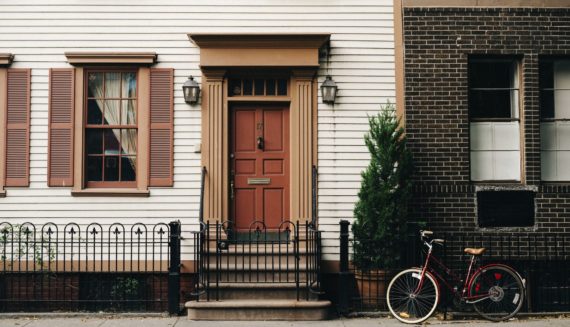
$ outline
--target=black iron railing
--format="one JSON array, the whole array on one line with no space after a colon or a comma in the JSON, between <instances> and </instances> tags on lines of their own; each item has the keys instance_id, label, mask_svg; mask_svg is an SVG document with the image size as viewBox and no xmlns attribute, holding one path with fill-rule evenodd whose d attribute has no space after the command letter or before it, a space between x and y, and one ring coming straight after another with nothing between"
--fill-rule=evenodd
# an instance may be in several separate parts
<instances>
[{"instance_id":1,"label":"black iron railing","mask_svg":"<svg viewBox=\"0 0 570 327\"><path fill-rule=\"evenodd\" d=\"M467 247L485 247L486 251L481 258L483 264L494 262L499 262L510 265L518 271L526 281L527 295L523 309L529 312L570 312L570 234L530 232L517 233L497 232L461 232L450 234L436 233L436 237L446 239L443 248L437 248L435 253L445 264L460 275L465 275L469 256L462 251ZM362 273L353 265L349 254L354 241L350 236L348 221L340 221L340 269L337 307L340 313L364 311L387 311L385 294L387 285L394 275L403 269L423 265L424 253L417 233L410 234L406 239L402 240L402 250L401 267L387 270L378 270L372 269ZM449 309L454 309L451 295L444 292L439 308L445 312Z\"/></svg>"},{"instance_id":2,"label":"black iron railing","mask_svg":"<svg viewBox=\"0 0 570 327\"><path fill-rule=\"evenodd\" d=\"M202 167L201 174L200 200L199 207L199 222L203 224L204 206L204 200L205 184L206 174L207 176L207 171L206 167Z\"/></svg>"},{"instance_id":3,"label":"black iron railing","mask_svg":"<svg viewBox=\"0 0 570 327\"><path fill-rule=\"evenodd\" d=\"M311 185L312 189L311 214L311 224L316 227L317 221L317 190L318 176L318 172L317 168L314 164L312 167L312 181Z\"/></svg>"},{"instance_id":4,"label":"black iron railing","mask_svg":"<svg viewBox=\"0 0 570 327\"><path fill-rule=\"evenodd\" d=\"M37 226L31 223L16 224L0 223L0 312L33 311L169 311L176 314L179 310L180 266L180 230L180 222L124 225L117 223L105 226L94 222L86 226L72 223L63 226L52 223Z\"/></svg>"},{"instance_id":5,"label":"black iron railing","mask_svg":"<svg viewBox=\"0 0 570 327\"><path fill-rule=\"evenodd\" d=\"M198 274L194 285L196 300L200 301L220 300L220 291L226 284L288 284L295 288L297 300L312 299L314 294L319 294L321 285L320 274L320 258L321 254L320 239L320 233L308 222L304 223L284 221L276 229L268 229L262 221L255 221L245 230L236 228L232 222L227 221L222 223L205 223L200 231L194 233L195 245L194 243L195 270Z\"/></svg>"}]
</instances>

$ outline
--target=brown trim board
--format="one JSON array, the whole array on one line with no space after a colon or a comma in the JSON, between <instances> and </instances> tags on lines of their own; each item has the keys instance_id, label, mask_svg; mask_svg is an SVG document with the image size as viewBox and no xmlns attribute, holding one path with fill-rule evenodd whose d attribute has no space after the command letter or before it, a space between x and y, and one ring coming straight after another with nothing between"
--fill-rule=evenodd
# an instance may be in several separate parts
<instances>
[{"instance_id":1,"label":"brown trim board","mask_svg":"<svg viewBox=\"0 0 570 327\"><path fill-rule=\"evenodd\" d=\"M512 8L570 8L570 1L566 0L461 0L463 1L455 0L403 0L403 8L414 8L437 7L466 7L479 8L484 7L503 8L507 7Z\"/></svg>"},{"instance_id":2,"label":"brown trim board","mask_svg":"<svg viewBox=\"0 0 570 327\"><path fill-rule=\"evenodd\" d=\"M0 197L6 197L6 191L4 190L5 182L5 172L6 166L5 162L6 152L6 133L3 131L6 131L6 124L7 102L7 96L8 92L7 85L7 68L0 68Z\"/></svg>"},{"instance_id":3,"label":"brown trim board","mask_svg":"<svg viewBox=\"0 0 570 327\"><path fill-rule=\"evenodd\" d=\"M403 30L403 17L402 0L394 0L394 31L395 71L396 102L396 114L400 119L400 124L403 128L405 125L405 89L404 66L404 53Z\"/></svg>"},{"instance_id":4,"label":"brown trim board","mask_svg":"<svg viewBox=\"0 0 570 327\"><path fill-rule=\"evenodd\" d=\"M330 40L330 34L188 34L190 41L200 48L200 64L202 68L209 67L213 68L230 67L319 67L319 49Z\"/></svg>"},{"instance_id":5,"label":"brown trim board","mask_svg":"<svg viewBox=\"0 0 570 327\"><path fill-rule=\"evenodd\" d=\"M66 52L65 55L69 64L74 65L112 64L126 64L149 65L156 63L157 59L157 54L154 52Z\"/></svg>"}]
</instances>

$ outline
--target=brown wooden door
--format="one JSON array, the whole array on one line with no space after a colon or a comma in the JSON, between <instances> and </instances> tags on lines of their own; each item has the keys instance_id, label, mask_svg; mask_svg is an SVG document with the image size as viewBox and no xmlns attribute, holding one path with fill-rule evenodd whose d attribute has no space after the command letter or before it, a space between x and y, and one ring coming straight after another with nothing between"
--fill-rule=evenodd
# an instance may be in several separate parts
<instances>
[{"instance_id":1,"label":"brown wooden door","mask_svg":"<svg viewBox=\"0 0 570 327\"><path fill-rule=\"evenodd\" d=\"M237 106L231 109L230 158L230 197L233 220L238 231L247 231L254 221L263 221L268 230L277 230L281 222L289 219L289 121L288 108L265 105L257 106Z\"/></svg>"}]
</instances>

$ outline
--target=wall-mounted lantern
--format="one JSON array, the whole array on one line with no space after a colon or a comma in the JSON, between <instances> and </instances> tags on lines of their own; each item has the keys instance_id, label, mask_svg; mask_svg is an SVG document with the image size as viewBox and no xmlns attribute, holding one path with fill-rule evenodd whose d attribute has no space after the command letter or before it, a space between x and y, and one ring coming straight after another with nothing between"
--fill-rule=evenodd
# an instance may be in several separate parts
<instances>
[{"instance_id":1,"label":"wall-mounted lantern","mask_svg":"<svg viewBox=\"0 0 570 327\"><path fill-rule=\"evenodd\" d=\"M338 88L336 84L332 79L331 76L327 76L325 81L324 81L321 86L322 100L325 104L326 103L334 104Z\"/></svg>"},{"instance_id":2,"label":"wall-mounted lantern","mask_svg":"<svg viewBox=\"0 0 570 327\"><path fill-rule=\"evenodd\" d=\"M186 103L192 104L196 104L198 101L200 92L200 88L198 83L194 80L193 76L190 76L188 80L186 81L182 87L183 88L184 98Z\"/></svg>"}]
</instances>

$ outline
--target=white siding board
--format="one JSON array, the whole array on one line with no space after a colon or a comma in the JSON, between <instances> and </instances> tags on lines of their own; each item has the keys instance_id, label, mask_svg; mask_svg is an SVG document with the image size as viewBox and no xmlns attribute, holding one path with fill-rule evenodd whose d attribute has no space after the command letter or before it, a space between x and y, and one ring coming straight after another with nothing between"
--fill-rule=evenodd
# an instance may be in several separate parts
<instances>
[{"instance_id":1,"label":"white siding board","mask_svg":"<svg viewBox=\"0 0 570 327\"><path fill-rule=\"evenodd\" d=\"M376 113L382 104L395 98L393 0L369 0L347 1L313 0L273 1L265 0L214 0L206 2L179 0L139 0L133 4L117 3L113 0L56 0L48 2L37 0L21 0L17 5L0 3L0 51L17 54L12 68L32 68L30 160L30 188L7 188L8 196L0 201L0 218L16 223L31 221L38 223L53 221L64 224L74 221L82 225L95 221L107 224L117 221L125 223L170 221L179 218L184 224L183 231L190 241L189 230L197 230L200 178L200 154L194 153L194 146L200 142L201 119L199 107L186 105L180 88L189 75L200 76L199 51L187 38L187 33L316 33L331 33L331 55L319 73L319 85L329 73L339 85L339 96L334 106L322 104L319 94L318 118L319 188L319 224L323 231L324 259L337 259L338 245L338 223L340 219L352 219L352 213L360 183L360 172L365 168L369 156L362 138L368 127L367 117ZM158 67L175 68L175 93L174 188L151 188L150 198L71 197L69 188L47 188L47 152L48 84L49 68L70 68L63 53L68 51L155 51L158 55ZM184 245L185 258L190 258L191 248L188 240Z\"/></svg>"}]
</instances>

